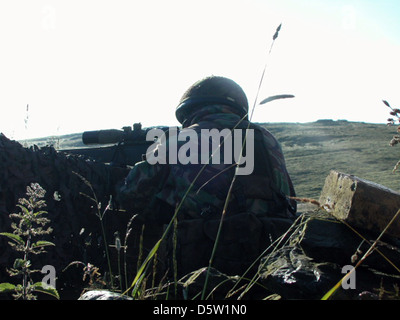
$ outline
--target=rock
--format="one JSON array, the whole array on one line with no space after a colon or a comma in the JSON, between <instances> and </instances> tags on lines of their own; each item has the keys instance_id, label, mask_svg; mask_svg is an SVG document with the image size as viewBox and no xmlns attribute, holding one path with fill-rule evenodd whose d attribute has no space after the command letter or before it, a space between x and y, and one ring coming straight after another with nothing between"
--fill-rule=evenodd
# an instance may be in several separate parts
<instances>
[{"instance_id":1,"label":"rock","mask_svg":"<svg viewBox=\"0 0 400 320\"><path fill-rule=\"evenodd\" d=\"M278 294L284 299L319 299L331 288L335 285L338 280L338 275L340 275L340 269L338 265L333 263L317 263L311 258L305 255L299 246L286 246L265 257L261 260L259 272L261 283L271 291Z\"/></svg>"},{"instance_id":2,"label":"rock","mask_svg":"<svg viewBox=\"0 0 400 320\"><path fill-rule=\"evenodd\" d=\"M320 299L335 285L344 277L345 273L341 269L346 266L352 268L370 246L358 235L351 229L322 209L301 213L291 229L283 239L279 247L274 247L261 258L259 273L261 284L271 291L279 295L284 299ZM355 276L356 288L344 289L340 288L332 298L337 299L361 299L363 292L393 291L393 297L400 282L399 272L379 253L383 254L395 265L400 266L399 247L395 245L397 239L387 238L392 244L380 242L377 248L379 252L375 251L356 269ZM368 238L372 235L363 230L362 235Z\"/></svg>"},{"instance_id":3,"label":"rock","mask_svg":"<svg viewBox=\"0 0 400 320\"><path fill-rule=\"evenodd\" d=\"M333 262L342 265L355 264L368 249L370 245L361 238L360 234L372 244L378 235L368 230L360 229L358 231L360 235L356 233L347 226L336 219L328 213L322 210L318 212L308 214L307 227L301 242L301 246L307 256L311 257L318 262ZM400 266L400 244L398 239L387 236L382 238L376 246L377 250L373 251L364 262L367 265L378 270L391 273L398 271L386 260L382 257L381 253L393 263L397 266Z\"/></svg>"},{"instance_id":4,"label":"rock","mask_svg":"<svg viewBox=\"0 0 400 320\"><path fill-rule=\"evenodd\" d=\"M378 184L350 175L334 171L331 171L326 180L319 200L320 204L324 207L337 218L344 221L357 228L361 228L377 232L382 232L400 208L400 194L390 189ZM400 237L400 219L396 219L386 233L396 237Z\"/></svg>"},{"instance_id":5,"label":"rock","mask_svg":"<svg viewBox=\"0 0 400 320\"><path fill-rule=\"evenodd\" d=\"M106 290L93 290L85 293L77 300L133 300L132 297L131 297L117 293Z\"/></svg>"}]
</instances>

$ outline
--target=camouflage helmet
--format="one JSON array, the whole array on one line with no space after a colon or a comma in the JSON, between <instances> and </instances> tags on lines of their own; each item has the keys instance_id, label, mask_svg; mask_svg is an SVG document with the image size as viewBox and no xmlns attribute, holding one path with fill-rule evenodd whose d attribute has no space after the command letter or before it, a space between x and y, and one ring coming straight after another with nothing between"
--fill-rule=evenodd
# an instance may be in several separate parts
<instances>
[{"instance_id":1,"label":"camouflage helmet","mask_svg":"<svg viewBox=\"0 0 400 320\"><path fill-rule=\"evenodd\" d=\"M246 116L248 112L248 103L246 95L242 88L237 83L230 79L218 76L211 76L195 82L183 95L176 110L176 118L181 124L196 110L206 105L217 104L227 105L232 107L232 111L242 117Z\"/></svg>"}]
</instances>

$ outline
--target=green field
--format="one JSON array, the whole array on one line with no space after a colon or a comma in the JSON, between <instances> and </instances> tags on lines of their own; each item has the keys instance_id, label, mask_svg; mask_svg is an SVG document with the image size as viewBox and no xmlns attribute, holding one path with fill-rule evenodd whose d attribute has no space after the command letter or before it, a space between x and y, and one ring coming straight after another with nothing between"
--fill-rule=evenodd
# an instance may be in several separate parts
<instances>
[{"instance_id":1,"label":"green field","mask_svg":"<svg viewBox=\"0 0 400 320\"><path fill-rule=\"evenodd\" d=\"M298 196L318 199L326 177L331 170L335 170L360 177L381 184L398 191L400 190L400 173L393 174L392 169L400 158L400 152L399 147L390 147L389 142L397 130L393 127L389 127L384 124L376 124L356 122L324 120L310 123L267 123L263 124L281 143L286 159L288 169L292 177ZM62 149L66 149L83 146L81 142L81 134L73 134L64 136L45 138L26 141L27 145L34 143L41 146L51 143Z\"/></svg>"}]
</instances>

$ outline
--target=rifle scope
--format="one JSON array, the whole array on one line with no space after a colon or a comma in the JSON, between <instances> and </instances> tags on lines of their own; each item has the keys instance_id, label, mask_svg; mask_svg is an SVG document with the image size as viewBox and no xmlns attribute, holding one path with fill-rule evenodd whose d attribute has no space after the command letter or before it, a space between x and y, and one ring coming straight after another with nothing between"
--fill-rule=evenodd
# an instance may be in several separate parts
<instances>
[{"instance_id":1,"label":"rifle scope","mask_svg":"<svg viewBox=\"0 0 400 320\"><path fill-rule=\"evenodd\" d=\"M98 144L113 144L118 143L124 140L125 134L125 132L121 130L115 129L109 129L107 130L85 131L82 135L82 141L85 145Z\"/></svg>"},{"instance_id":2,"label":"rifle scope","mask_svg":"<svg viewBox=\"0 0 400 320\"><path fill-rule=\"evenodd\" d=\"M98 144L114 144L122 142L134 142L145 141L146 131L142 129L141 123L136 123L131 127L127 126L122 128L122 130L116 129L111 129L91 131L85 131L82 135L82 141L85 145Z\"/></svg>"}]
</instances>

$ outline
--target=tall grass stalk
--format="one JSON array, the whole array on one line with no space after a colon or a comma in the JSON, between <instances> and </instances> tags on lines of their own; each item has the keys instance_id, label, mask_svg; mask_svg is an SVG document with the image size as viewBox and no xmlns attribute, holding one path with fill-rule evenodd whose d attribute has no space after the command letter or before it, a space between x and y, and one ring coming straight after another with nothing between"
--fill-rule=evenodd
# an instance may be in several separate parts
<instances>
[{"instance_id":1,"label":"tall grass stalk","mask_svg":"<svg viewBox=\"0 0 400 320\"><path fill-rule=\"evenodd\" d=\"M177 296L178 272L178 265L176 257L177 251L176 252L177 244L177 240L178 224L178 220L176 216L174 220L173 239L173 253L172 260L173 258L174 280L174 290L175 296Z\"/></svg>"},{"instance_id":2,"label":"tall grass stalk","mask_svg":"<svg viewBox=\"0 0 400 320\"><path fill-rule=\"evenodd\" d=\"M231 198L234 183L235 183L238 170L239 170L239 165L241 162L245 144L247 140L248 132L254 111L258 101L258 97L262 86L265 74L268 64L270 55L276 39L277 39L282 23L277 28L273 36L271 45L267 56L267 60L264 66L259 83L256 95L249 119L244 139L242 144L242 148L239 156L238 163L235 170L235 173L231 182L227 196L224 205L218 229L211 256L209 260L209 266L206 274L205 281L202 293L201 299L204 300L206 291L207 289L210 271L214 258L218 244L226 211ZM240 120L243 121L244 117ZM249 114L247 113L245 117Z\"/></svg>"},{"instance_id":3,"label":"tall grass stalk","mask_svg":"<svg viewBox=\"0 0 400 320\"><path fill-rule=\"evenodd\" d=\"M105 227L104 229L103 219L106 213L111 207L111 203L112 199L111 198L103 212L101 212L101 202L98 201L96 194L90 182L84 177L78 173L73 171L73 173L79 177L86 186L88 186L91 191L92 195L93 196L90 196L84 193L80 192L80 194L86 197L94 202L96 206L96 211L97 209L96 215L99 219L103 238L106 257L110 276L110 285L112 288L113 284L113 275L111 265L111 261L108 248L108 244L106 236Z\"/></svg>"},{"instance_id":4,"label":"tall grass stalk","mask_svg":"<svg viewBox=\"0 0 400 320\"><path fill-rule=\"evenodd\" d=\"M128 242L127 242L132 230L131 225L134 220L137 216L138 215L133 215L128 222L126 231L125 236L123 250L124 248L124 271L125 285L125 289L129 288L128 287L128 282L127 263L127 256ZM122 287L121 290L122 291L123 291Z\"/></svg>"},{"instance_id":5,"label":"tall grass stalk","mask_svg":"<svg viewBox=\"0 0 400 320\"><path fill-rule=\"evenodd\" d=\"M121 251L122 247L120 238L119 233L117 230L114 235L115 235L115 242L114 246L117 251L117 256L118 274L120 290L123 291L122 282L121 263L120 259Z\"/></svg>"}]
</instances>

